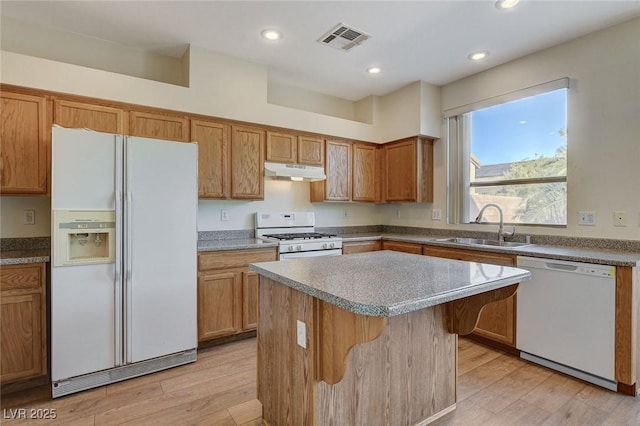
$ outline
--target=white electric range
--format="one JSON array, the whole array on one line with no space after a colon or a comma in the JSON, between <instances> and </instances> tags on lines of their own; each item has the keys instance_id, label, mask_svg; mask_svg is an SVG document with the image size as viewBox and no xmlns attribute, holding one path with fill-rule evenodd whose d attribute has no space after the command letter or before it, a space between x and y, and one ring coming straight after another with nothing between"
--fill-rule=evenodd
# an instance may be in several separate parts
<instances>
[{"instance_id":1,"label":"white electric range","mask_svg":"<svg viewBox=\"0 0 640 426\"><path fill-rule=\"evenodd\" d=\"M306 257L335 256L342 254L342 238L332 234L315 232L315 212L296 212L276 213L256 212L255 233L256 237L268 241L278 242L278 248L279 260L283 260Z\"/></svg>"}]
</instances>

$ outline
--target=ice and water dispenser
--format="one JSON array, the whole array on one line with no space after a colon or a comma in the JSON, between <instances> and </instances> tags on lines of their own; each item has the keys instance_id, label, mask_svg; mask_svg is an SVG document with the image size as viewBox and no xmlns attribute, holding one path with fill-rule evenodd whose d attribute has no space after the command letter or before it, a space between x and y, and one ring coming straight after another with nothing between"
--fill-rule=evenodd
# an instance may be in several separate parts
<instances>
[{"instance_id":1,"label":"ice and water dispenser","mask_svg":"<svg viewBox=\"0 0 640 426\"><path fill-rule=\"evenodd\" d=\"M53 257L54 266L67 266L103 263L111 263L115 261L115 249L116 245L115 230L115 211L84 211L54 210L53 215L56 246Z\"/></svg>"}]
</instances>

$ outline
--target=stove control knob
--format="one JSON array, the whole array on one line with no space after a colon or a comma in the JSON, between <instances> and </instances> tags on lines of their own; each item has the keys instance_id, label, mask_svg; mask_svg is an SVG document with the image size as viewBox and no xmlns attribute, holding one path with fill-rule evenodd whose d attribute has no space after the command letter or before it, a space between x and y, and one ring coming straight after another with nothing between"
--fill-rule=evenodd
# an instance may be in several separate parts
<instances>
[{"instance_id":1,"label":"stove control knob","mask_svg":"<svg viewBox=\"0 0 640 426\"><path fill-rule=\"evenodd\" d=\"M324 243L322 246L323 249L327 249L328 247L327 243Z\"/></svg>"},{"instance_id":2,"label":"stove control knob","mask_svg":"<svg viewBox=\"0 0 640 426\"><path fill-rule=\"evenodd\" d=\"M297 245L296 248L297 251L301 251L302 250L302 246L301 245Z\"/></svg>"},{"instance_id":3,"label":"stove control knob","mask_svg":"<svg viewBox=\"0 0 640 426\"><path fill-rule=\"evenodd\" d=\"M335 248L335 244L334 243L330 243L330 247L331 249Z\"/></svg>"},{"instance_id":4,"label":"stove control knob","mask_svg":"<svg viewBox=\"0 0 640 426\"><path fill-rule=\"evenodd\" d=\"M293 251L293 246L291 245L288 246L288 251L291 251L289 252Z\"/></svg>"}]
</instances>

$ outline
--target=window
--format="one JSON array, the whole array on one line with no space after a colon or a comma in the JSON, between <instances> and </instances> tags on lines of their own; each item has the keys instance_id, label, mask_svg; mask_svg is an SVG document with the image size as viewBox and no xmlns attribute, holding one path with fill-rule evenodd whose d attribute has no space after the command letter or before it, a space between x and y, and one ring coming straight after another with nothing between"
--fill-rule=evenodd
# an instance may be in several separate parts
<instances>
[{"instance_id":1,"label":"window","mask_svg":"<svg viewBox=\"0 0 640 426\"><path fill-rule=\"evenodd\" d=\"M490 203L499 205L504 215L504 222L513 224L566 225L567 221L567 96L568 78L545 84L468 106L449 115L450 166L449 170L450 198L450 215L454 223L468 223L474 221L483 206ZM499 217L498 209L487 209L483 216L485 221L498 223Z\"/></svg>"}]
</instances>

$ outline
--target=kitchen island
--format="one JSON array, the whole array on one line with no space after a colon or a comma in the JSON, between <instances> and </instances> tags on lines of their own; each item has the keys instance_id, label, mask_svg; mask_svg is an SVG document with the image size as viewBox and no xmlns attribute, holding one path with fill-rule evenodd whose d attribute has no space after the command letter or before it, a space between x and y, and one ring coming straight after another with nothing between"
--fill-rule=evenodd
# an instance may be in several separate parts
<instances>
[{"instance_id":1,"label":"kitchen island","mask_svg":"<svg viewBox=\"0 0 640 426\"><path fill-rule=\"evenodd\" d=\"M269 425L319 425L326 424L407 425L426 424L456 408L457 335L472 332L483 305L511 296L516 291L518 283L529 278L531 273L521 269L385 251L344 256L311 258L253 264L249 267L260 274L258 342L258 398L263 406L263 421Z\"/></svg>"}]
</instances>

